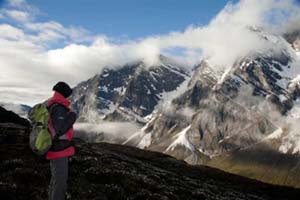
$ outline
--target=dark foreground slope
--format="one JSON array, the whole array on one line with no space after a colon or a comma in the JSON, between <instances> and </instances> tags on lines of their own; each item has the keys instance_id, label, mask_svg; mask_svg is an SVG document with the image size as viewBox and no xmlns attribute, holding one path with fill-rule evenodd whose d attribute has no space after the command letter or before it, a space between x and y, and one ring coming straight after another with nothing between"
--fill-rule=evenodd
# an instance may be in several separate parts
<instances>
[{"instance_id":1,"label":"dark foreground slope","mask_svg":"<svg viewBox=\"0 0 300 200\"><path fill-rule=\"evenodd\" d=\"M69 190L68 199L77 200L88 200L100 199L115 200L119 199L144 200L150 199L165 200L179 200L177 199L190 200L196 199L199 200L245 200L249 199L266 200L288 200L299 199L300 195L300 190L289 188L270 185L233 175L214 169L206 167L192 166L164 154L142 150L132 147L102 143L94 144L88 144L76 139L75 144L77 152L75 156L70 160L69 175ZM47 199L48 186L50 178L49 163L44 158L34 155L28 146L29 130L28 122L20 124L18 120L9 120L0 124L0 200L36 200ZM5 120L11 113L3 109L0 113Z\"/></svg>"},{"instance_id":2,"label":"dark foreground slope","mask_svg":"<svg viewBox=\"0 0 300 200\"><path fill-rule=\"evenodd\" d=\"M191 166L183 162L163 154L141 150L131 147L103 143L95 144L88 144L77 141L76 144L77 154L70 160L69 199L75 200L92 199L155 199L159 200L168 199L209 199L239 199L243 200L248 199L285 199L289 200L294 199L299 199L300 194L300 190L289 188L274 186L254 181L206 167L199 167ZM48 162L32 154L27 144L4 144L0 146L0 199L10 200L11 199L26 199L30 200L47 199L47 189L50 176Z\"/></svg>"}]
</instances>

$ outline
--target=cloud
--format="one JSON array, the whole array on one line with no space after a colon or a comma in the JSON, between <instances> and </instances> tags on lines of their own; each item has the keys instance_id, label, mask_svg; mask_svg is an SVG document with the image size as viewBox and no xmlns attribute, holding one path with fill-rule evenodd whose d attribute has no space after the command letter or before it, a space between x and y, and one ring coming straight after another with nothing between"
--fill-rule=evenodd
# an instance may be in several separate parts
<instances>
[{"instance_id":1,"label":"cloud","mask_svg":"<svg viewBox=\"0 0 300 200\"><path fill-rule=\"evenodd\" d=\"M17 10L7 10L5 11L8 16L18 21L23 22L27 22L31 20L30 14L26 12Z\"/></svg>"},{"instance_id":2,"label":"cloud","mask_svg":"<svg viewBox=\"0 0 300 200\"><path fill-rule=\"evenodd\" d=\"M10 0L8 1L11 6L19 7L25 4L25 0Z\"/></svg>"},{"instance_id":3,"label":"cloud","mask_svg":"<svg viewBox=\"0 0 300 200\"><path fill-rule=\"evenodd\" d=\"M23 31L22 30L12 26L8 24L0 24L0 35L1 39L6 39L17 40L21 40L25 38L25 35Z\"/></svg>"},{"instance_id":4,"label":"cloud","mask_svg":"<svg viewBox=\"0 0 300 200\"><path fill-rule=\"evenodd\" d=\"M48 21L46 22L36 22L26 23L24 26L25 29L31 31L38 33L39 34L34 37L35 41L44 41L42 42L53 41L63 39L68 41L77 42L87 42L94 41L96 37L97 36L92 36L88 31L81 27L65 27L61 24L55 21Z\"/></svg>"},{"instance_id":5,"label":"cloud","mask_svg":"<svg viewBox=\"0 0 300 200\"><path fill-rule=\"evenodd\" d=\"M101 121L98 125L94 124L84 123L75 123L74 127L75 131L75 137L80 138L86 141L91 142L104 142L117 143L119 144L124 142L131 136L138 131L141 127L136 124L127 122L111 122Z\"/></svg>"},{"instance_id":6,"label":"cloud","mask_svg":"<svg viewBox=\"0 0 300 200\"><path fill-rule=\"evenodd\" d=\"M70 43L90 42L94 41L96 36L93 36L90 32L83 28L79 27L71 26L67 27L55 21L47 21L39 22L37 16L41 15L45 15L37 8L29 4L24 0L13 0L9 2L9 6L0 10L0 13L3 19L10 19L15 21L15 23L9 24L21 29L25 34L26 32L27 40L43 46L48 47L54 44L62 44L66 45Z\"/></svg>"},{"instance_id":7,"label":"cloud","mask_svg":"<svg viewBox=\"0 0 300 200\"><path fill-rule=\"evenodd\" d=\"M265 40L263 32L275 31L298 13L294 10L300 7L295 7L292 1L287 0L284 4L274 0L243 0L236 4L229 3L207 26L199 27L194 27L192 26L183 32L174 32L164 36L159 36L147 39L148 42L157 46L161 49L180 47L188 49L192 52L201 49L203 52L203 56L209 61L212 66L215 66L216 70L224 70L235 62L236 59L247 54L252 51L268 51L275 45ZM282 13L290 12L294 15L283 17ZM258 34L254 29L262 30L262 34Z\"/></svg>"},{"instance_id":8,"label":"cloud","mask_svg":"<svg viewBox=\"0 0 300 200\"><path fill-rule=\"evenodd\" d=\"M25 0L8 0L9 4L12 6L16 7L20 7L24 5L25 4L26 4Z\"/></svg>"},{"instance_id":9,"label":"cloud","mask_svg":"<svg viewBox=\"0 0 300 200\"><path fill-rule=\"evenodd\" d=\"M15 9L19 9L27 12L31 14L32 15L36 15L41 13L39 9L36 7L32 6L25 1L27 0L7 0L8 2L9 7Z\"/></svg>"},{"instance_id":10,"label":"cloud","mask_svg":"<svg viewBox=\"0 0 300 200\"><path fill-rule=\"evenodd\" d=\"M50 96L52 85L61 80L67 81L73 86L100 72L105 67L118 67L130 61L144 60L148 67L158 62L158 55L162 53L178 58L191 66L198 62L205 57L217 71L224 71L233 64L236 59L252 51L265 51L277 46L266 41L263 36L263 32L259 35L253 28L259 28L264 31L278 33L279 29L290 22L293 18L298 16L299 6L295 6L292 0L281 1L273 0L243 0L235 4L229 3L208 25L199 27L191 26L183 31L172 32L165 35L150 36L133 41L116 42L107 36L94 34L81 27L65 26L57 21L39 21L37 17L40 11L22 0L12 0L9 7L5 8L0 14L16 21L12 23L0 23L0 45L5 48L0 49L0 62L2 78L0 84L0 90L6 92L0 99L11 98L15 95L15 102L33 104ZM173 49L181 49L181 55L171 53ZM8 90L7 85L16 83L12 90ZM20 15L26 16L21 23ZM28 89L20 88L20 83ZM36 93L36 98L31 98ZM23 94L18 94L21 90Z\"/></svg>"}]
</instances>

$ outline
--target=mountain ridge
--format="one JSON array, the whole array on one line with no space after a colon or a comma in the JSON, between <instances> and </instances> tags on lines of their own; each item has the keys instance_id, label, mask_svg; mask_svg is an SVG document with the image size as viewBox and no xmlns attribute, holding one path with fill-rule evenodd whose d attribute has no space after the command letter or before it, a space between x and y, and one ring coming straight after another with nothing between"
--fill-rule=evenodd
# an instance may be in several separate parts
<instances>
[{"instance_id":1,"label":"mountain ridge","mask_svg":"<svg viewBox=\"0 0 300 200\"><path fill-rule=\"evenodd\" d=\"M73 89L72 106L82 119L84 121L92 121L94 120L89 118L97 118L96 121L103 119L114 120L114 116L118 116L122 118L126 121L126 115L132 118L144 117L150 114L164 97L164 93L176 90L189 76L189 72L181 66L165 56L160 56L160 62L154 66L148 67L142 62L136 62L127 64L121 68L117 69L104 69L102 73L95 76L91 79L78 85L78 86ZM124 109L128 111L128 113L124 113ZM91 117L85 115L89 114L91 112Z\"/></svg>"},{"instance_id":2,"label":"mountain ridge","mask_svg":"<svg viewBox=\"0 0 300 200\"><path fill-rule=\"evenodd\" d=\"M257 31L271 45L279 44L270 52L252 52L239 59L227 70L217 74L208 61L204 60L196 67L186 90L183 94L172 100L172 112L158 111L143 128L139 134L135 134L126 144L131 145L136 145L141 148L163 152L193 164L207 165L226 170L233 173L273 183L299 187L297 181L284 181L290 177L287 172L291 170L297 171L299 159L296 155L292 165L287 162L285 168L280 168L281 162L276 160L277 165L270 165L259 168L259 162L264 156L276 159L276 154L280 158L285 156L267 151L260 152L261 146L272 146L274 152L281 150L277 143L286 144L290 152L296 152L298 147L296 143L297 136L294 124L298 118L299 110L298 100L300 96L297 74L300 74L299 63L296 50L280 36ZM278 129L285 126L295 130L293 134L282 134L280 139L268 143L262 142ZM247 156L246 149L252 147L251 153L253 160L252 169L237 160L243 156ZM187 117L180 112L185 109L191 109L190 113ZM280 172L280 177L275 180L271 177L276 175L276 170ZM221 159L228 154L229 159ZM255 177L256 170L261 169ZM264 173L269 173L268 176L263 177ZM288 125L288 119L293 124ZM268 170L269 166L274 170ZM226 167L222 168L223 162Z\"/></svg>"}]
</instances>

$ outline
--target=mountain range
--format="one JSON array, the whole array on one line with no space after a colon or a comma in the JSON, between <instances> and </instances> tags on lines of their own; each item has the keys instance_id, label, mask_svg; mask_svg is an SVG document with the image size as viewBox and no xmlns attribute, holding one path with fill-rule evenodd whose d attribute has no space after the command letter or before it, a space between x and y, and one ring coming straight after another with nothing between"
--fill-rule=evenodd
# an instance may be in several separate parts
<instances>
[{"instance_id":1,"label":"mountain range","mask_svg":"<svg viewBox=\"0 0 300 200\"><path fill-rule=\"evenodd\" d=\"M279 35L267 33L262 30L253 28L254 32L273 48L267 51L252 51L236 59L233 65L220 72L209 60L204 58L199 65L192 67L184 66L169 58L160 55L158 65L148 67L141 61L128 64L124 66L105 69L90 79L81 83L74 88L75 92L72 101L72 106L80 116L80 121L99 124L105 121L130 122L139 124L141 128L130 136L122 144L165 153L186 161L191 164L210 166L241 175L271 183L299 187L299 160L300 145L298 141L297 122L300 116L299 103L300 59L298 46L300 37L297 33L291 34Z\"/></svg>"},{"instance_id":2,"label":"mountain range","mask_svg":"<svg viewBox=\"0 0 300 200\"><path fill-rule=\"evenodd\" d=\"M161 55L157 65L149 67L142 61L136 61L114 69L106 68L100 73L90 79L79 84L73 89L72 102L73 109L76 110L80 117L79 121L86 122L91 122L103 119L107 120L130 121L138 121L142 123L146 121L142 118L152 113L160 101L171 95L170 93L186 82L190 75L188 70L187 70L181 65L166 57Z\"/></svg>"},{"instance_id":3,"label":"mountain range","mask_svg":"<svg viewBox=\"0 0 300 200\"><path fill-rule=\"evenodd\" d=\"M251 29L273 47L268 51L252 51L236 59L233 65L220 72L206 57L197 66L187 66L163 55L159 55L159 62L152 66L148 66L142 60L128 63L123 66L108 66L94 76L73 88L72 107L79 116L75 130L76 135L90 142L109 142L132 146L147 150L156 151L170 155L194 165L205 165L269 183L296 187L300 187L299 179L300 165L300 148L298 123L300 116L300 106L299 102L300 90L300 54L299 47L300 35L297 31L292 33L281 35L271 34L255 28ZM30 108L29 106L6 103L0 105L25 117ZM112 123L105 128L110 129L121 124L114 135L107 134L100 125L108 122ZM98 129L95 134L90 129L95 125L94 130ZM79 124L89 124L83 126Z\"/></svg>"}]
</instances>

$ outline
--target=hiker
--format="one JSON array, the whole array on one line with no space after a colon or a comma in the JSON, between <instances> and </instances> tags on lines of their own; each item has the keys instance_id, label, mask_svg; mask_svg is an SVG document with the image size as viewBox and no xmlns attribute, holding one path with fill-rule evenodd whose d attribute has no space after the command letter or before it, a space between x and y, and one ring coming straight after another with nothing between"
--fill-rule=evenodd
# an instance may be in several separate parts
<instances>
[{"instance_id":1,"label":"hiker","mask_svg":"<svg viewBox=\"0 0 300 200\"><path fill-rule=\"evenodd\" d=\"M58 82L53 88L54 94L52 98L48 99L47 103L48 103L50 115L49 129L53 140L51 148L47 151L46 155L46 159L51 161L50 162L51 178L49 192L49 200L61 200L65 199L65 195L67 190L68 168L68 157L73 156L75 152L74 148L71 144L71 140L73 136L73 125L76 120L76 114L69 108L70 104L69 98L72 93L72 90L68 84L64 82Z\"/></svg>"}]
</instances>

